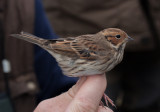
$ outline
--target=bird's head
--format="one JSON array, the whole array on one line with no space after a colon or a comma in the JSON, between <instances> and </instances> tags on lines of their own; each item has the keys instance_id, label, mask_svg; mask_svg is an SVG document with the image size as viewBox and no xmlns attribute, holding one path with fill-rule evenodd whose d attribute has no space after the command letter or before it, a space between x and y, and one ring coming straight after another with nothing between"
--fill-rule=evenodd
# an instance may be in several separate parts
<instances>
[{"instance_id":1,"label":"bird's head","mask_svg":"<svg viewBox=\"0 0 160 112\"><path fill-rule=\"evenodd\" d=\"M109 28L107 29L103 29L105 30L98 32L101 34L102 34L105 38L113 47L118 48L123 45L125 46L125 44L130 40L134 40L132 38L128 36L125 32L120 29L114 28Z\"/></svg>"}]
</instances>

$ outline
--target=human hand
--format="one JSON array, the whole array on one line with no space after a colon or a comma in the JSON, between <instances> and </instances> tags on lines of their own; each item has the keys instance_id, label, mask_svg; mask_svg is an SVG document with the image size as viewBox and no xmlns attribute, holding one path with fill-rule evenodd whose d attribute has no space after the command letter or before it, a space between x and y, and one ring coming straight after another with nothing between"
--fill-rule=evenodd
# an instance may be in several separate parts
<instances>
[{"instance_id":1,"label":"human hand","mask_svg":"<svg viewBox=\"0 0 160 112\"><path fill-rule=\"evenodd\" d=\"M77 83L71 88L66 92L56 97L42 101L37 107L34 111L35 112L113 112L112 110L107 107L105 107L99 106L102 96L106 88L106 83L107 83L105 75L104 74L102 75L98 75L83 77L81 77Z\"/></svg>"}]
</instances>

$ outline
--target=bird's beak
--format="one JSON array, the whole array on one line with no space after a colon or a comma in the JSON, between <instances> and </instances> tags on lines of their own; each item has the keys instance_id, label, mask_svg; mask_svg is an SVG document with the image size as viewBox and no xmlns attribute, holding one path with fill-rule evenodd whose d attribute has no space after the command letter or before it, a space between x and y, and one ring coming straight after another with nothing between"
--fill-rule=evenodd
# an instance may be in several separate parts
<instances>
[{"instance_id":1,"label":"bird's beak","mask_svg":"<svg viewBox=\"0 0 160 112\"><path fill-rule=\"evenodd\" d=\"M130 41L135 40L129 36L128 36L127 40Z\"/></svg>"}]
</instances>

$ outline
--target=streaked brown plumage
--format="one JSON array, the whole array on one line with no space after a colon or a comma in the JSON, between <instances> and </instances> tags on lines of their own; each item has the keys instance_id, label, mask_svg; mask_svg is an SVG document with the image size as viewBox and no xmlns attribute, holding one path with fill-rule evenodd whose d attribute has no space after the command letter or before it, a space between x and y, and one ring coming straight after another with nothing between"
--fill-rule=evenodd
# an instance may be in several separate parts
<instances>
[{"instance_id":1,"label":"streaked brown plumage","mask_svg":"<svg viewBox=\"0 0 160 112\"><path fill-rule=\"evenodd\" d=\"M23 32L20 33L22 34L12 34L12 36L19 38L38 45L48 51L52 56L56 58L56 59L63 71L65 75L74 77L92 75L97 74L101 74L110 70L122 60L124 48L127 42L130 38L125 32L119 29L113 28L109 28L92 35L83 35L76 37L60 38L58 39L48 40L36 37L36 36Z\"/></svg>"},{"instance_id":2,"label":"streaked brown plumage","mask_svg":"<svg viewBox=\"0 0 160 112\"><path fill-rule=\"evenodd\" d=\"M20 33L22 34L12 34L11 36L19 38L38 45L46 50L54 57L55 57L59 65L62 69L62 70L65 75L75 77L93 75L98 74L102 74L112 69L113 68L122 60L123 56L124 49L127 42L132 39L123 31L119 29L113 28L108 28L95 34L83 35L76 37L60 38L58 39L48 40L36 37L36 36L23 32Z\"/></svg>"}]
</instances>

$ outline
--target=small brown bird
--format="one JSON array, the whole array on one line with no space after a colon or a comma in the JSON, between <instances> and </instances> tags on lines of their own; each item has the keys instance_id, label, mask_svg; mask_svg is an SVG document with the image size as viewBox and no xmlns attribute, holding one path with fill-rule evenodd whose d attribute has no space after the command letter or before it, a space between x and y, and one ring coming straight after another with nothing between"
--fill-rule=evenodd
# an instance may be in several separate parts
<instances>
[{"instance_id":1,"label":"small brown bird","mask_svg":"<svg viewBox=\"0 0 160 112\"><path fill-rule=\"evenodd\" d=\"M113 28L108 28L95 34L91 34L83 35L76 37L61 38L57 39L50 40L39 38L31 34L25 33L26 32L21 32L21 34L12 34L11 36L19 38L38 45L39 46L46 50L54 57L55 57L64 74L68 76L75 77L93 75L98 74L102 74L110 70L115 67L118 63L120 63L123 57L124 50L126 43L130 40L132 40L132 38L128 36L125 32L119 29ZM114 105L110 99L106 97L111 104Z\"/></svg>"}]
</instances>

